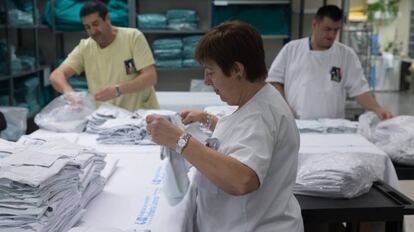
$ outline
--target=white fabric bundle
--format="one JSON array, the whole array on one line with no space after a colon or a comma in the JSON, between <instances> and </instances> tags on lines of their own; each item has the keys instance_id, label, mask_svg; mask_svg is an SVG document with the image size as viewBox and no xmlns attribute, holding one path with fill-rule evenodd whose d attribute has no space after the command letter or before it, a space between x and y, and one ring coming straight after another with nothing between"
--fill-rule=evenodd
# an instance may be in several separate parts
<instances>
[{"instance_id":1,"label":"white fabric bundle","mask_svg":"<svg viewBox=\"0 0 414 232\"><path fill-rule=\"evenodd\" d=\"M329 133L333 134L333 133L337 134L346 133L356 133L357 131L358 126L358 122L354 122L349 120L343 119L334 119L322 118L324 119L310 120L298 120L300 119L295 120L297 125L300 132L301 133Z\"/></svg>"},{"instance_id":2,"label":"white fabric bundle","mask_svg":"<svg viewBox=\"0 0 414 232\"><path fill-rule=\"evenodd\" d=\"M97 138L98 143L105 144L153 144L150 140L146 130L146 125L145 118L140 115L133 113L121 108L108 104L103 104L94 112L88 117L88 123L86 128L86 132L100 135Z\"/></svg>"},{"instance_id":3,"label":"white fabric bundle","mask_svg":"<svg viewBox=\"0 0 414 232\"><path fill-rule=\"evenodd\" d=\"M410 165L414 165L414 116L399 116L383 121L379 121L378 117L372 112L361 115L359 120L360 122L358 132L364 136L376 145L382 150L389 155L392 160L397 163Z\"/></svg>"},{"instance_id":4,"label":"white fabric bundle","mask_svg":"<svg viewBox=\"0 0 414 232\"><path fill-rule=\"evenodd\" d=\"M306 154L300 153L298 167L298 172L294 192L298 194L336 198L353 198L369 191L373 181L377 180L382 175L375 170L384 170L384 164L378 161L378 155L366 153L345 153L333 152L322 154Z\"/></svg>"},{"instance_id":5,"label":"white fabric bundle","mask_svg":"<svg viewBox=\"0 0 414 232\"><path fill-rule=\"evenodd\" d=\"M104 183L99 175L105 164L103 160L105 155L75 144L70 143L62 139L49 141L38 139L34 139L26 136L21 138L17 144L24 148L0 161L0 190L3 194L0 200L0 231L67 231L79 220L83 213L85 205L102 190Z\"/></svg>"},{"instance_id":6,"label":"white fabric bundle","mask_svg":"<svg viewBox=\"0 0 414 232\"><path fill-rule=\"evenodd\" d=\"M323 133L325 132L325 128L322 125L318 120L302 120L296 119L295 121L300 133Z\"/></svg>"}]
</instances>

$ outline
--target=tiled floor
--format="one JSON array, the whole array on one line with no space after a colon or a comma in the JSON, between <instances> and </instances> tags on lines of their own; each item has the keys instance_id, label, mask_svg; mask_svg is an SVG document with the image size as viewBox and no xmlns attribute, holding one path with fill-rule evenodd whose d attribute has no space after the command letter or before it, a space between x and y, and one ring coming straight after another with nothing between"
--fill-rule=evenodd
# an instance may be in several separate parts
<instances>
[{"instance_id":1,"label":"tiled floor","mask_svg":"<svg viewBox=\"0 0 414 232\"><path fill-rule=\"evenodd\" d=\"M395 115L414 115L414 93L406 92L403 93L399 92L377 92L375 94L376 98L380 105L387 109ZM400 181L401 192L402 192L412 199L414 200L414 180L410 181ZM414 215L412 216L406 216L404 220L405 220L405 232L414 232Z\"/></svg>"}]
</instances>

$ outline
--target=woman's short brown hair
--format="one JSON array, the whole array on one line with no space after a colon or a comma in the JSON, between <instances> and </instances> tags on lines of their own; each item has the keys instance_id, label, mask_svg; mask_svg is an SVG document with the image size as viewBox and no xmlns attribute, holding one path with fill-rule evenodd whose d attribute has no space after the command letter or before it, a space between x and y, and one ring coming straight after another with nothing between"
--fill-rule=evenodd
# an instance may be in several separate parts
<instances>
[{"instance_id":1,"label":"woman's short brown hair","mask_svg":"<svg viewBox=\"0 0 414 232\"><path fill-rule=\"evenodd\" d=\"M264 80L267 76L267 70L265 62L265 57L262 38L260 34L249 24L239 21L226 21L215 27L202 37L195 50L195 58L200 63L210 60L215 62L221 69L225 75L229 76L235 62L239 62L244 65L246 73L246 79L252 82L259 80Z\"/></svg>"}]
</instances>

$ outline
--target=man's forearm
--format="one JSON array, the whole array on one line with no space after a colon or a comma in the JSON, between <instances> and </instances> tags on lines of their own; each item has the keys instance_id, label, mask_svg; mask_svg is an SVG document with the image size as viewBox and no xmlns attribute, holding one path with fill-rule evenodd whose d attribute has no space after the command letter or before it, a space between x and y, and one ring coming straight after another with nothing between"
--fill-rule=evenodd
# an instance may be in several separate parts
<instances>
[{"instance_id":1,"label":"man's forearm","mask_svg":"<svg viewBox=\"0 0 414 232\"><path fill-rule=\"evenodd\" d=\"M157 83L157 75L155 69L155 68L150 69L146 70L144 70L137 76L133 79L129 81L123 82L118 84L119 86L120 92L123 94L132 93L140 91L148 87L153 86Z\"/></svg>"},{"instance_id":2,"label":"man's forearm","mask_svg":"<svg viewBox=\"0 0 414 232\"><path fill-rule=\"evenodd\" d=\"M367 110L374 111L381 108L381 107L377 102L373 96L371 92L366 92L362 94L355 97L355 100L362 106Z\"/></svg>"},{"instance_id":3,"label":"man's forearm","mask_svg":"<svg viewBox=\"0 0 414 232\"><path fill-rule=\"evenodd\" d=\"M50 77L50 81L52 85L55 90L61 93L72 92L73 90L73 89L69 83L68 83L66 78L63 73L59 72L53 72Z\"/></svg>"}]
</instances>

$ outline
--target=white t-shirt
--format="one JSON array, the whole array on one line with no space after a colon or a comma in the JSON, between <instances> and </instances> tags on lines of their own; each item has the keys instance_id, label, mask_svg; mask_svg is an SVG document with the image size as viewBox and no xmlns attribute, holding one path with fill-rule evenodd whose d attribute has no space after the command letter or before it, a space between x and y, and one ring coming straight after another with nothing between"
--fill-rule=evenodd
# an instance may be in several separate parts
<instances>
[{"instance_id":1,"label":"white t-shirt","mask_svg":"<svg viewBox=\"0 0 414 232\"><path fill-rule=\"evenodd\" d=\"M240 196L233 196L221 190L206 177L198 171L194 180L198 187L197 204L197 226L199 231L232 232L262 232L266 231L283 232L298 232L303 231L303 225L300 207L292 191L296 176L299 144L299 134L292 113L283 98L273 86L266 84L256 95L234 113L220 119L212 136L220 141L218 152L235 158L255 171L260 181L260 187L256 191Z\"/></svg>"},{"instance_id":2,"label":"white t-shirt","mask_svg":"<svg viewBox=\"0 0 414 232\"><path fill-rule=\"evenodd\" d=\"M369 87L367 81L364 76L363 70L356 54L352 49L340 43L336 42L327 50L319 51L310 49L309 42L309 38L305 38L293 41L284 46L274 61L269 71L267 82L279 82L284 84L285 97L289 105L295 112L297 118L302 119L331 118L345 118L345 104L347 93L350 97L354 97L369 91Z\"/></svg>"}]
</instances>

